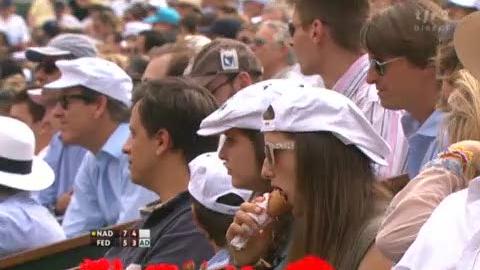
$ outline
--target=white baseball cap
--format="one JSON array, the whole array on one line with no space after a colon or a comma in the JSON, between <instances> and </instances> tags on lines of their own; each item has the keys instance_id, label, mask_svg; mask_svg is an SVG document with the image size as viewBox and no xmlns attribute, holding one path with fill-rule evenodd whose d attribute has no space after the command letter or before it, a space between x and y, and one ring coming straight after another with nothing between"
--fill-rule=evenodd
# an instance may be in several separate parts
<instances>
[{"instance_id":1,"label":"white baseball cap","mask_svg":"<svg viewBox=\"0 0 480 270\"><path fill-rule=\"evenodd\" d=\"M279 96L294 89L302 88L303 84L287 79L271 79L251 85L241 90L229 99L219 108L204 119L200 124L200 128L197 133L202 136L208 136L220 134L232 128L236 128L256 130L260 131L262 124L262 114L274 99Z\"/></svg>"},{"instance_id":2,"label":"white baseball cap","mask_svg":"<svg viewBox=\"0 0 480 270\"><path fill-rule=\"evenodd\" d=\"M379 134L375 131L370 123L365 117L362 111L349 99L341 94L330 90L311 87L304 87L303 92L298 89L292 89L288 92L274 100L270 106L273 110L275 117L271 120L263 120L262 132L276 131L287 132L306 132L327 131L331 132L346 145L355 145L374 162L384 166L388 165L386 158L390 151L389 146Z\"/></svg>"},{"instance_id":3,"label":"white baseball cap","mask_svg":"<svg viewBox=\"0 0 480 270\"><path fill-rule=\"evenodd\" d=\"M239 189L232 186L231 176L229 175L224 165L222 160L220 160L217 152L212 152L208 153L205 153L197 157L189 163L190 175L190 181L188 186L188 190L192 197L205 207L216 212L228 215L234 215L239 208L242 201L248 201L252 195L252 191ZM236 196L239 200L232 204L222 199L232 195Z\"/></svg>"},{"instance_id":4,"label":"white baseball cap","mask_svg":"<svg viewBox=\"0 0 480 270\"><path fill-rule=\"evenodd\" d=\"M124 39L125 38L132 36L137 36L140 32L148 30L151 30L152 26L151 24L146 23L138 21L131 21L133 22L129 22L125 23L123 35Z\"/></svg>"},{"instance_id":5,"label":"white baseball cap","mask_svg":"<svg viewBox=\"0 0 480 270\"><path fill-rule=\"evenodd\" d=\"M34 156L35 142L35 137L33 131L24 123L13 118L0 116L0 147L0 185L10 187L16 189L30 191L37 191L42 190L50 186L54 181L54 172L46 162L42 159Z\"/></svg>"},{"instance_id":6,"label":"white baseball cap","mask_svg":"<svg viewBox=\"0 0 480 270\"><path fill-rule=\"evenodd\" d=\"M131 79L124 70L114 63L101 58L87 57L71 60L60 60L55 62L61 73L61 77L57 80L50 83L44 86L44 90L60 90L66 88L77 86L83 86L93 90L119 101L128 106L131 106L131 95L133 84Z\"/></svg>"}]
</instances>

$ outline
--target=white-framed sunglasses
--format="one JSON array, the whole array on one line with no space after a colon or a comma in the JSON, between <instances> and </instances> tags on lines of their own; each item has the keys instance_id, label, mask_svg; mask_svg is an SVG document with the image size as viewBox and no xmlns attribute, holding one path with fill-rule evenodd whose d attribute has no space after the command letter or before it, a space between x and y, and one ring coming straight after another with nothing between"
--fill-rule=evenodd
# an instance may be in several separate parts
<instances>
[{"instance_id":1,"label":"white-framed sunglasses","mask_svg":"<svg viewBox=\"0 0 480 270\"><path fill-rule=\"evenodd\" d=\"M287 142L275 143L265 142L264 152L265 150L265 156L268 162L271 166L275 166L275 151L278 150L294 150L295 148L295 142L291 141Z\"/></svg>"}]
</instances>

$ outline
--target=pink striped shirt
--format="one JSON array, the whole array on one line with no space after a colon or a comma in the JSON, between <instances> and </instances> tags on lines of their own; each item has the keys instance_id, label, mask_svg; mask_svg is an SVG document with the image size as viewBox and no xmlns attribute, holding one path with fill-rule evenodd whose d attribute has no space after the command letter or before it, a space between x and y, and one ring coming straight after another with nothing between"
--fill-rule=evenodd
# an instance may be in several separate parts
<instances>
[{"instance_id":1,"label":"pink striped shirt","mask_svg":"<svg viewBox=\"0 0 480 270\"><path fill-rule=\"evenodd\" d=\"M364 112L367 119L371 122L373 126L387 142L392 150L390 155L387 159L389 163L389 167L380 167L378 174L381 178L395 176L403 172L403 164L406 157L407 143L406 139L404 135L400 119L403 114L403 111L394 111L386 109L381 105L375 85L366 83L366 79L369 68L369 61L367 53L356 60L335 84L332 89L351 99Z\"/></svg>"}]
</instances>

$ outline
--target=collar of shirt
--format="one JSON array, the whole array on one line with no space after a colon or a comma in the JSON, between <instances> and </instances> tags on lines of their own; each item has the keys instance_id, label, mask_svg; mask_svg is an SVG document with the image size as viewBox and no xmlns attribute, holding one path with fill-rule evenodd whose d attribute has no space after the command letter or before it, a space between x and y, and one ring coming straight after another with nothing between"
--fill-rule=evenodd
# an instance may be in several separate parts
<instances>
[{"instance_id":1,"label":"collar of shirt","mask_svg":"<svg viewBox=\"0 0 480 270\"><path fill-rule=\"evenodd\" d=\"M27 191L19 191L18 193L11 195L4 195L0 196L0 203L7 203L17 201L22 201L26 199L31 198L31 193Z\"/></svg>"},{"instance_id":2,"label":"collar of shirt","mask_svg":"<svg viewBox=\"0 0 480 270\"><path fill-rule=\"evenodd\" d=\"M355 61L339 79L331 89L334 90L342 94L346 95L345 92L349 89L351 84L359 78L359 75L367 72L369 68L369 63L368 54L364 54Z\"/></svg>"},{"instance_id":3,"label":"collar of shirt","mask_svg":"<svg viewBox=\"0 0 480 270\"><path fill-rule=\"evenodd\" d=\"M153 202L149 203L144 207L140 209L141 214L144 215L149 215L151 214L157 210L163 208L172 208L175 206L172 206L183 202L185 198L189 199L189 192L187 191L183 191L185 192L182 192L176 196L165 202L160 201L162 200L157 200Z\"/></svg>"},{"instance_id":4,"label":"collar of shirt","mask_svg":"<svg viewBox=\"0 0 480 270\"><path fill-rule=\"evenodd\" d=\"M116 158L118 158L123 154L122 149L124 144L128 138L130 134L129 128L127 124L123 123L121 123L110 136L107 141L103 146L99 154L103 152L108 154Z\"/></svg>"},{"instance_id":5,"label":"collar of shirt","mask_svg":"<svg viewBox=\"0 0 480 270\"><path fill-rule=\"evenodd\" d=\"M153 226L161 220L166 216L173 212L177 211L181 211L181 209L190 209L191 206L190 195L188 191L185 191L178 194L178 195L164 203L156 206L154 210L151 213L146 219L144 226L146 228Z\"/></svg>"},{"instance_id":6,"label":"collar of shirt","mask_svg":"<svg viewBox=\"0 0 480 270\"><path fill-rule=\"evenodd\" d=\"M429 137L438 137L438 129L440 124L444 117L444 113L436 109L428 118L422 125L416 120L408 113L406 113L402 116L401 121L405 136L409 138L414 135L421 135Z\"/></svg>"}]
</instances>

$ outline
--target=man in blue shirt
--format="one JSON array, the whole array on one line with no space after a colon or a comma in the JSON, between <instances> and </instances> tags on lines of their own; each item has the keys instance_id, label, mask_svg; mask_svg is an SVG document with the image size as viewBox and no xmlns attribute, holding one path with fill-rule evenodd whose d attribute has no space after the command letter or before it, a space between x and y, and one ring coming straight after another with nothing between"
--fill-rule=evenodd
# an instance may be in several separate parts
<instances>
[{"instance_id":1,"label":"man in blue shirt","mask_svg":"<svg viewBox=\"0 0 480 270\"><path fill-rule=\"evenodd\" d=\"M57 215L63 215L70 200L72 192L73 184L79 166L86 152L85 148L75 145L67 145L62 142L58 133L51 137L49 144L48 151L43 159L51 166L55 173L55 180L53 185L46 189L35 194L35 198L43 205L51 209ZM75 59L83 57L94 57L98 54L93 41L88 36L81 34L75 34L68 33L61 34L49 41L45 47L31 47L26 50L26 59L37 64L34 75L36 85L39 87L56 80L60 77L60 72L54 64L56 60L65 59ZM45 107L46 113L42 120L43 124L50 125L56 129L57 125L51 113L55 104L54 97L50 94L44 92L40 89L28 91L32 100Z\"/></svg>"},{"instance_id":2,"label":"man in blue shirt","mask_svg":"<svg viewBox=\"0 0 480 270\"><path fill-rule=\"evenodd\" d=\"M60 135L63 142L67 144L77 144L89 150L79 167L75 180L72 199L66 211L62 225L68 238L91 230L132 220L140 217L139 208L158 198L156 194L132 183L129 174L127 156L122 153L122 147L129 136L128 126L125 122L129 119L131 100L132 82L129 76L119 67L115 64L100 58L85 57L73 60L62 60L55 62L61 73L61 78L44 86L44 91L51 91L57 94L57 103L52 113L60 122Z\"/></svg>"},{"instance_id":3,"label":"man in blue shirt","mask_svg":"<svg viewBox=\"0 0 480 270\"><path fill-rule=\"evenodd\" d=\"M154 263L171 263L181 266L185 261L193 260L198 265L213 256L213 249L210 245L208 240L197 228L193 219L191 207L191 197L187 190L190 174L188 163L199 154L216 150L218 138L214 137L201 137L196 134L202 119L215 110L217 106L214 98L206 89L199 87L180 78L168 78L170 79L148 81L140 85L136 92L135 101L130 122L131 135L124 147L124 151L128 154L131 174L134 182L145 187L159 195L162 200L151 204L145 209L142 220L137 224L135 228L150 230L151 248L111 248L105 256L112 258L120 258L126 266L135 265L145 266Z\"/></svg>"},{"instance_id":4,"label":"man in blue shirt","mask_svg":"<svg viewBox=\"0 0 480 270\"><path fill-rule=\"evenodd\" d=\"M444 27L447 17L442 8L430 1L403 1L398 3L386 12L376 14L365 26L363 30L363 42L369 52L370 62L370 69L367 76L367 82L376 85L382 106L388 109L397 110L405 110L406 114L402 119L402 127L408 142L408 150L406 156L406 162L402 166L411 179L417 175L421 167L439 151L439 135L443 114L435 109L439 99L441 90L440 84L436 77L436 70L432 60L436 53L438 42L438 29Z\"/></svg>"},{"instance_id":5,"label":"man in blue shirt","mask_svg":"<svg viewBox=\"0 0 480 270\"><path fill-rule=\"evenodd\" d=\"M25 124L12 118L0 117L0 138L0 245L0 257L24 250L53 243L65 239L64 232L53 216L49 213L47 209L36 202L31 196L30 191L36 191L44 189L51 185L55 179L52 169L42 160L34 156L35 138L32 130Z\"/></svg>"}]
</instances>

